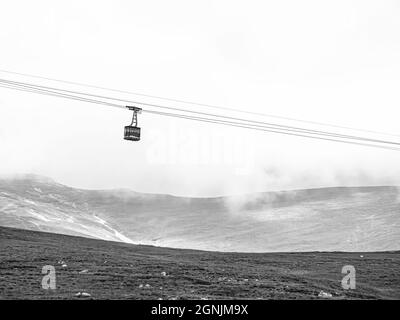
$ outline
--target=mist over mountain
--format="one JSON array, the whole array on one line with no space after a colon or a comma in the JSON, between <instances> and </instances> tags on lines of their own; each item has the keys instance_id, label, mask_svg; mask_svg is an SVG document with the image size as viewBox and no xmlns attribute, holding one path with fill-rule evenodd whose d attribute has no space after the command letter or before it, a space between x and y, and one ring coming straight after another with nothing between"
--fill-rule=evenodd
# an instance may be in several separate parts
<instances>
[{"instance_id":1,"label":"mist over mountain","mask_svg":"<svg viewBox=\"0 0 400 320\"><path fill-rule=\"evenodd\" d=\"M182 248L190 248L208 250L253 252L296 251L379 251L400 249L400 193L398 187L342 187L259 193L240 196L205 198L176 197L171 195L145 194L123 189L113 190L87 190L72 188L58 183L48 178L34 175L23 175L11 177L0 177L0 226L43 231L125 242Z\"/></svg>"}]
</instances>

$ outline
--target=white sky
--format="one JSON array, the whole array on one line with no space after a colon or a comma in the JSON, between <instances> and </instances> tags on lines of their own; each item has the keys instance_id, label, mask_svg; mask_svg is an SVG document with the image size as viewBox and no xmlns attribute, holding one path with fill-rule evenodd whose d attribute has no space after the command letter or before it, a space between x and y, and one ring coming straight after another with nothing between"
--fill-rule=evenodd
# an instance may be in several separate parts
<instances>
[{"instance_id":1,"label":"white sky","mask_svg":"<svg viewBox=\"0 0 400 320\"><path fill-rule=\"evenodd\" d=\"M399 123L400 81L400 5L398 1L101 1L3 1L0 10L0 68L131 91L226 106L247 110L400 134ZM400 152L359 147L197 123L185 120L173 120L145 114L139 116L139 123L142 128L142 139L138 144L122 140L123 126L129 123L131 114L125 110L18 92L0 88L0 174L33 173L46 175L71 186L86 188L130 188L137 191L198 196L207 196L258 191L343 185L367 185L400 184ZM157 100L131 96L144 102L160 102L172 106L178 105ZM0 78L39 81L0 73ZM199 107L179 105L194 110L217 111Z\"/></svg>"}]
</instances>

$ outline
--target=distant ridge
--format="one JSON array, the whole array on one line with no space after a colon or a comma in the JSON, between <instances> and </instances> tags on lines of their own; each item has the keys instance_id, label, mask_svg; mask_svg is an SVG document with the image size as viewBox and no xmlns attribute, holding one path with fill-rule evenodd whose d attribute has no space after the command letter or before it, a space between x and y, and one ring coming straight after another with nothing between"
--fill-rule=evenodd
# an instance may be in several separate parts
<instances>
[{"instance_id":1,"label":"distant ridge","mask_svg":"<svg viewBox=\"0 0 400 320\"><path fill-rule=\"evenodd\" d=\"M393 186L337 187L258 193L235 196L207 198L178 197L169 195L140 193L126 189L98 190L77 189L60 184L49 178L37 175L25 174L13 176L0 176L0 226L4 226L140 244L208 250L252 252L301 251L380 251L400 249L400 188Z\"/></svg>"},{"instance_id":2,"label":"distant ridge","mask_svg":"<svg viewBox=\"0 0 400 320\"><path fill-rule=\"evenodd\" d=\"M52 183L56 184L55 180L49 177L41 175L29 173L21 173L19 174L0 174L0 179L3 180L27 180L40 182L45 183Z\"/></svg>"}]
</instances>

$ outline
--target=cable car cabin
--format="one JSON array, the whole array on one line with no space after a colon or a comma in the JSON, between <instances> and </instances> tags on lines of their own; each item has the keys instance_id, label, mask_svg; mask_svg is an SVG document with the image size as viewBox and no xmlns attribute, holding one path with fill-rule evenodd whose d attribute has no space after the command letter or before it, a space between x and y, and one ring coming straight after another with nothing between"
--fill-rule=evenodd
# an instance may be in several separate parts
<instances>
[{"instance_id":1,"label":"cable car cabin","mask_svg":"<svg viewBox=\"0 0 400 320\"><path fill-rule=\"evenodd\" d=\"M126 140L135 141L139 141L140 139L140 127L133 126L129 125L130 126L125 126L124 131L124 139Z\"/></svg>"},{"instance_id":2,"label":"cable car cabin","mask_svg":"<svg viewBox=\"0 0 400 320\"><path fill-rule=\"evenodd\" d=\"M137 107L129 106L126 107L130 110L133 111L133 115L131 124L127 126L125 126L124 131L124 139L126 140L135 141L139 141L140 139L140 133L141 129L137 126L138 124L137 117L137 113L140 113L142 109Z\"/></svg>"}]
</instances>

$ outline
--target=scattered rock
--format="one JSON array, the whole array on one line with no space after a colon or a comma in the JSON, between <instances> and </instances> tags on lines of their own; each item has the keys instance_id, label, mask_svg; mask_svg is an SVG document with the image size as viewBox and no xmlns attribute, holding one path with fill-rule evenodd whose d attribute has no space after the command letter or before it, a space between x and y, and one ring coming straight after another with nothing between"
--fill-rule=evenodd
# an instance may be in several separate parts
<instances>
[{"instance_id":1,"label":"scattered rock","mask_svg":"<svg viewBox=\"0 0 400 320\"><path fill-rule=\"evenodd\" d=\"M63 263L65 264L62 264L62 267L65 268L67 267L67 264Z\"/></svg>"},{"instance_id":2,"label":"scattered rock","mask_svg":"<svg viewBox=\"0 0 400 320\"><path fill-rule=\"evenodd\" d=\"M90 297L92 296L88 293L84 292L79 292L74 295L79 298L85 298Z\"/></svg>"},{"instance_id":3,"label":"scattered rock","mask_svg":"<svg viewBox=\"0 0 400 320\"><path fill-rule=\"evenodd\" d=\"M361 255L360 254L360 258L363 258L365 256Z\"/></svg>"},{"instance_id":4,"label":"scattered rock","mask_svg":"<svg viewBox=\"0 0 400 320\"><path fill-rule=\"evenodd\" d=\"M331 298L332 296L332 294L325 292L322 290L321 290L318 295L318 297L327 298Z\"/></svg>"},{"instance_id":5,"label":"scattered rock","mask_svg":"<svg viewBox=\"0 0 400 320\"><path fill-rule=\"evenodd\" d=\"M143 288L144 287L142 283L141 285L140 283L139 288Z\"/></svg>"},{"instance_id":6,"label":"scattered rock","mask_svg":"<svg viewBox=\"0 0 400 320\"><path fill-rule=\"evenodd\" d=\"M167 276L167 273L165 272L161 272L161 275L165 277Z\"/></svg>"},{"instance_id":7,"label":"scattered rock","mask_svg":"<svg viewBox=\"0 0 400 320\"><path fill-rule=\"evenodd\" d=\"M146 283L145 288L150 288L151 287L148 283L147 285Z\"/></svg>"}]
</instances>

